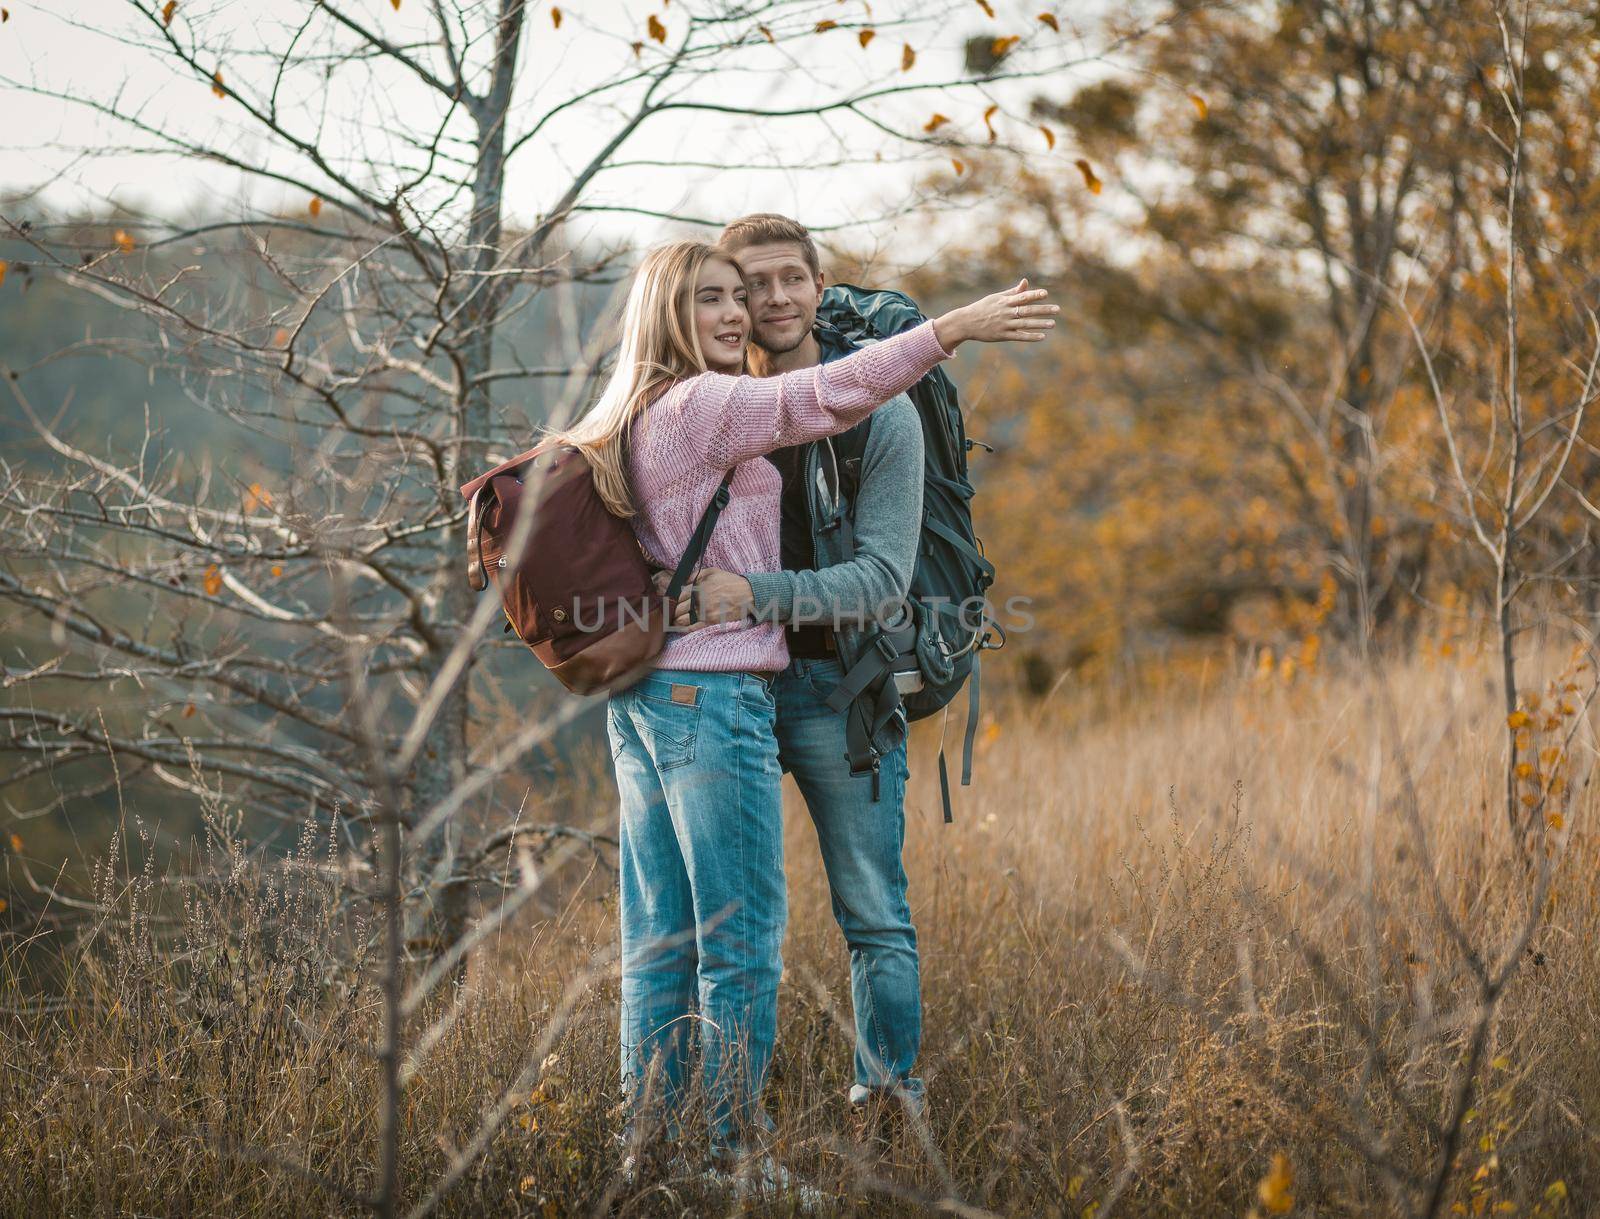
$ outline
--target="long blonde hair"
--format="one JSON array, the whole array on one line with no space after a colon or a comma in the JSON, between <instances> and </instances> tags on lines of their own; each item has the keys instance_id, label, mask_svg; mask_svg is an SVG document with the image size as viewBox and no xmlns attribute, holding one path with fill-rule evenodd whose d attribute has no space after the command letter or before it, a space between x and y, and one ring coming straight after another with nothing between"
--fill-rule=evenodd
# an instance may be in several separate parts
<instances>
[{"instance_id":1,"label":"long blonde hair","mask_svg":"<svg viewBox=\"0 0 1600 1219\"><path fill-rule=\"evenodd\" d=\"M701 268L712 259L727 261L743 274L731 256L708 242L682 239L651 249L640 263L624 308L615 367L601 395L585 414L556 438L581 450L593 468L596 488L610 511L625 518L635 515L623 443L644 407L673 384L708 370L694 323L694 290Z\"/></svg>"}]
</instances>

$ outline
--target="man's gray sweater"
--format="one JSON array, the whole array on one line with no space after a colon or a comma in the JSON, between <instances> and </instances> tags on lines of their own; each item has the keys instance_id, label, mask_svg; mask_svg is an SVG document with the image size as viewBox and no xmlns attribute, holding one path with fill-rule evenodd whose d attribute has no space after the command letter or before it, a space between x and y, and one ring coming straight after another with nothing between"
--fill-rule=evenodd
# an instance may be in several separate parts
<instances>
[{"instance_id":1,"label":"man's gray sweater","mask_svg":"<svg viewBox=\"0 0 1600 1219\"><path fill-rule=\"evenodd\" d=\"M871 415L853 518L854 555L846 561L839 531L818 531L816 523L831 514L828 492L815 481L807 490L817 570L748 574L756 616L798 624L811 623L862 627L900 603L907 595L915 563L921 521L924 467L923 437L920 416L908 397L901 393ZM806 468L820 472L819 464L834 461L830 440L814 441L815 455ZM829 472L835 494L838 484L836 464Z\"/></svg>"}]
</instances>

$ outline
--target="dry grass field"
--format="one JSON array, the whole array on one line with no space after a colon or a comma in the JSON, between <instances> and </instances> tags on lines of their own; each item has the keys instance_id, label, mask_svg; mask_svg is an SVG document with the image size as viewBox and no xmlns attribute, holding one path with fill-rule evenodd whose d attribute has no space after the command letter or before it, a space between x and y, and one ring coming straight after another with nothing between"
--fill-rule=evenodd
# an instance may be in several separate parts
<instances>
[{"instance_id":1,"label":"dry grass field","mask_svg":"<svg viewBox=\"0 0 1600 1219\"><path fill-rule=\"evenodd\" d=\"M956 824L939 824L934 723L915 737L907 858L923 952L931 1127L883 1163L855 1145L842 1099L849 1083L848 971L803 810L790 802L791 920L778 1052L769 1093L784 1163L828 1193L827 1213L1067 1215L1573 1215L1600 1211L1600 904L1590 736L1560 704L1586 675L1556 655L1530 685L1553 695L1528 728L1541 752L1550 874L1538 928L1516 951L1539 883L1510 847L1500 770L1505 729L1488 657L1469 652L1387 665L1381 685L1342 672L1263 673L1223 664L1034 701L992 699L972 789L960 790ZM169 889L155 875L102 874L99 893L125 917L103 920L86 944L56 950L66 970L46 1000L10 949L0 1061L0 1210L9 1215L356 1215L375 1172L376 992L345 949L371 930L335 917L338 847L308 837L295 865L266 874L242 861L165 904L176 922L143 919ZM666 1153L626 1184L615 1144L615 980L606 972L614 919L604 865L578 854L523 915L484 944L440 1036L413 1049L400 1165L409 1204L421 1204L455 1152L503 1096L510 1120L438 1206L453 1215L735 1214L743 1205L674 1170ZM1516 953L1491 1021L1482 1022L1482 977L1496 977ZM604 781L566 806L605 819ZM791 1198L752 1209L779 1215L798 1209ZM411 1022L418 1032L442 1014L438 1002Z\"/></svg>"}]
</instances>

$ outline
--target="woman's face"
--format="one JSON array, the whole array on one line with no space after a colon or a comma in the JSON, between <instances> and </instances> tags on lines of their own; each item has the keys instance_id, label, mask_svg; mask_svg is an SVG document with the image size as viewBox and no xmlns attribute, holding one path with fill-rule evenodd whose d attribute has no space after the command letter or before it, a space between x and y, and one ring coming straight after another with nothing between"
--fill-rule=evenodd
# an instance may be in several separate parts
<instances>
[{"instance_id":1,"label":"woman's face","mask_svg":"<svg viewBox=\"0 0 1600 1219\"><path fill-rule=\"evenodd\" d=\"M745 287L738 271L727 259L715 258L707 261L700 269L694 291L694 324L700 348L709 370L736 374L743 371L750 326Z\"/></svg>"}]
</instances>

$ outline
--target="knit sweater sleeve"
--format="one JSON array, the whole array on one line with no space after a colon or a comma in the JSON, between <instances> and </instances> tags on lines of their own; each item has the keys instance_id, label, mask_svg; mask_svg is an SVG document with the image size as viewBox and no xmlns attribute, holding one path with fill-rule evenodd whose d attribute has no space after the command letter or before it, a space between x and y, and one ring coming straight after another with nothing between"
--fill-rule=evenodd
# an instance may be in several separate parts
<instances>
[{"instance_id":1,"label":"knit sweater sleeve","mask_svg":"<svg viewBox=\"0 0 1600 1219\"><path fill-rule=\"evenodd\" d=\"M849 357L767 378L704 373L675 387L652 423L677 430L681 444L668 446L719 471L784 447L843 432L899 393L904 392L951 354L942 348L931 320L884 342L867 345Z\"/></svg>"}]
</instances>

